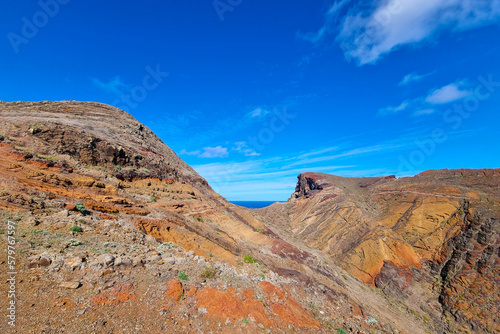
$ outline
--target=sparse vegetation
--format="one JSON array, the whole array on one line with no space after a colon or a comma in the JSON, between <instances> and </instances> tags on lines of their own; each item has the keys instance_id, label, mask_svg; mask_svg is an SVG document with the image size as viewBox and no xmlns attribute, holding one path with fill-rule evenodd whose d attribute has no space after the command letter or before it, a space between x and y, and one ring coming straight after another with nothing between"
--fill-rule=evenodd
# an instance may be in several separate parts
<instances>
[{"instance_id":1,"label":"sparse vegetation","mask_svg":"<svg viewBox=\"0 0 500 334\"><path fill-rule=\"evenodd\" d=\"M77 226L71 226L73 227L69 228L70 231L77 232L81 232L83 231L81 227Z\"/></svg>"},{"instance_id":2,"label":"sparse vegetation","mask_svg":"<svg viewBox=\"0 0 500 334\"><path fill-rule=\"evenodd\" d=\"M182 280L186 280L186 281L188 280L188 276L186 275L184 271L183 271L178 274L178 278Z\"/></svg>"},{"instance_id":3,"label":"sparse vegetation","mask_svg":"<svg viewBox=\"0 0 500 334\"><path fill-rule=\"evenodd\" d=\"M150 199L152 202L156 202L157 201L155 196L151 196Z\"/></svg>"},{"instance_id":4,"label":"sparse vegetation","mask_svg":"<svg viewBox=\"0 0 500 334\"><path fill-rule=\"evenodd\" d=\"M82 245L82 242L78 240L74 239L70 239L70 241L68 243L69 246L77 246Z\"/></svg>"},{"instance_id":5,"label":"sparse vegetation","mask_svg":"<svg viewBox=\"0 0 500 334\"><path fill-rule=\"evenodd\" d=\"M205 267L205 271L202 273L200 274L201 278L207 279L211 279L215 277L216 275L216 270L213 268L209 267Z\"/></svg>"},{"instance_id":6,"label":"sparse vegetation","mask_svg":"<svg viewBox=\"0 0 500 334\"><path fill-rule=\"evenodd\" d=\"M247 263L251 264L256 263L258 262L253 258L251 256L245 255L244 258L244 262Z\"/></svg>"},{"instance_id":7,"label":"sparse vegetation","mask_svg":"<svg viewBox=\"0 0 500 334\"><path fill-rule=\"evenodd\" d=\"M82 202L78 202L74 204L76 208L76 210L77 210L84 215L88 214L89 212L86 208L84 204Z\"/></svg>"},{"instance_id":8,"label":"sparse vegetation","mask_svg":"<svg viewBox=\"0 0 500 334\"><path fill-rule=\"evenodd\" d=\"M347 332L342 328L337 328L336 330L338 334L347 334Z\"/></svg>"},{"instance_id":9,"label":"sparse vegetation","mask_svg":"<svg viewBox=\"0 0 500 334\"><path fill-rule=\"evenodd\" d=\"M244 319L243 317L242 322L246 324L246 323L250 322L245 318Z\"/></svg>"}]
</instances>

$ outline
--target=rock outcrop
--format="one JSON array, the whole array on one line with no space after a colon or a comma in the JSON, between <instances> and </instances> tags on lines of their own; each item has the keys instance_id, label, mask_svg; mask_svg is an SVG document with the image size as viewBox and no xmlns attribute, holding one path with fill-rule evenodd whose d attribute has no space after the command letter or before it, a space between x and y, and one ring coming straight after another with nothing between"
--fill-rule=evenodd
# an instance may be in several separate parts
<instances>
[{"instance_id":1,"label":"rock outcrop","mask_svg":"<svg viewBox=\"0 0 500 334\"><path fill-rule=\"evenodd\" d=\"M498 314L499 300L498 280L500 269L499 249L500 187L500 169L468 170L429 170L416 176L397 179L393 176L362 178L348 178L318 173L304 173L299 175L296 188L288 203L278 204L256 211L259 218L275 229L289 232L291 238L300 239L308 246L328 255L334 262L360 280L382 290L389 300L397 300L411 312L417 314L423 321L438 324L435 330L456 331L472 331L476 333L491 333L500 331ZM276 219L277 211L284 219ZM490 313L486 310L496 310Z\"/></svg>"}]
</instances>

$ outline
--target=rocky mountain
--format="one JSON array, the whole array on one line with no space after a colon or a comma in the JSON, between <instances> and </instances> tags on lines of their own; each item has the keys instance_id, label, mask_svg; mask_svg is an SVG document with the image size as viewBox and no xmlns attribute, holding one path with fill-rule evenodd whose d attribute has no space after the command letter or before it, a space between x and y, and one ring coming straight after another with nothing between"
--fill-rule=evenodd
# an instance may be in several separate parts
<instances>
[{"instance_id":1,"label":"rocky mountain","mask_svg":"<svg viewBox=\"0 0 500 334\"><path fill-rule=\"evenodd\" d=\"M493 332L499 329L495 310L498 305L498 244L499 170L430 171L413 178L343 178L322 174L302 173L290 202L252 211L232 204L213 191L204 179L183 161L148 128L120 109L98 103L69 101L47 102L0 102L0 239L2 275L1 294L9 297L1 299L0 309L5 310L15 300L15 322L0 321L0 332L11 333L258 333L435 333L459 331Z\"/></svg>"},{"instance_id":2,"label":"rocky mountain","mask_svg":"<svg viewBox=\"0 0 500 334\"><path fill-rule=\"evenodd\" d=\"M464 170L429 170L413 177L394 178L394 176L378 177L349 178L317 173L304 173L299 175L295 191L287 203L277 203L270 207L258 210L258 217L272 228L287 231L290 239L303 241L306 246L316 249L329 256L333 262L361 281L379 289L389 302L403 307L426 322L435 323L435 332L486 333L500 332L498 309L500 302L499 274L500 270L500 169Z\"/></svg>"}]
</instances>

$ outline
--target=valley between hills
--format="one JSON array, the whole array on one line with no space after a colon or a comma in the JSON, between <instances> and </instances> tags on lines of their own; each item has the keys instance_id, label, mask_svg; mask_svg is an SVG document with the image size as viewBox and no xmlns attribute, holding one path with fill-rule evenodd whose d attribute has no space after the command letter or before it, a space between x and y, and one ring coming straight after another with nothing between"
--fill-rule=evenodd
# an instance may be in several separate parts
<instances>
[{"instance_id":1,"label":"valley between hills","mask_svg":"<svg viewBox=\"0 0 500 334\"><path fill-rule=\"evenodd\" d=\"M343 177L319 173L301 173L288 201L259 209L249 209L231 204L144 125L120 109L99 103L70 101L44 102L0 102L0 240L2 333L384 333L500 333L500 169L429 170L412 177ZM15 327L5 321L10 301L7 271L15 271ZM15 249L14 269L9 270L8 245ZM16 236L12 245L8 236Z\"/></svg>"}]
</instances>

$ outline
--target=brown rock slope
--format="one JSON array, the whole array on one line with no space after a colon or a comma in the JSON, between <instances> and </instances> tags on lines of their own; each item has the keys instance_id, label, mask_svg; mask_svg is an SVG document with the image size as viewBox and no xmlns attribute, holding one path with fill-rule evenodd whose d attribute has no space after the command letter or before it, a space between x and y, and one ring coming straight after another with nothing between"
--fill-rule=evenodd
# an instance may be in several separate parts
<instances>
[{"instance_id":1,"label":"brown rock slope","mask_svg":"<svg viewBox=\"0 0 500 334\"><path fill-rule=\"evenodd\" d=\"M321 253L300 243L292 244L257 220L249 211L229 203L210 188L205 180L179 158L149 129L121 110L98 103L68 102L0 102L0 239L2 274L0 309L5 310L11 299L16 301L16 327L0 321L0 332L35 333L151 333L218 332L225 333L282 332L329 333L336 329L351 332L389 333L393 332L422 333L434 327L390 304L375 291L348 276ZM15 270L15 299L7 298L7 271ZM13 242L12 254L8 254L7 241Z\"/></svg>"},{"instance_id":2,"label":"brown rock slope","mask_svg":"<svg viewBox=\"0 0 500 334\"><path fill-rule=\"evenodd\" d=\"M499 281L500 261L499 254L500 222L500 169L480 170L447 170L427 171L416 176L397 179L393 176L361 178L349 178L317 173L304 173L299 175L295 191L288 203L278 204L256 211L261 220L288 233L289 238L302 241L308 246L328 255L333 261L359 280L381 289L389 302L400 305L427 322L438 323L442 331L453 332L495 333L500 331L498 308L500 304Z\"/></svg>"}]
</instances>

